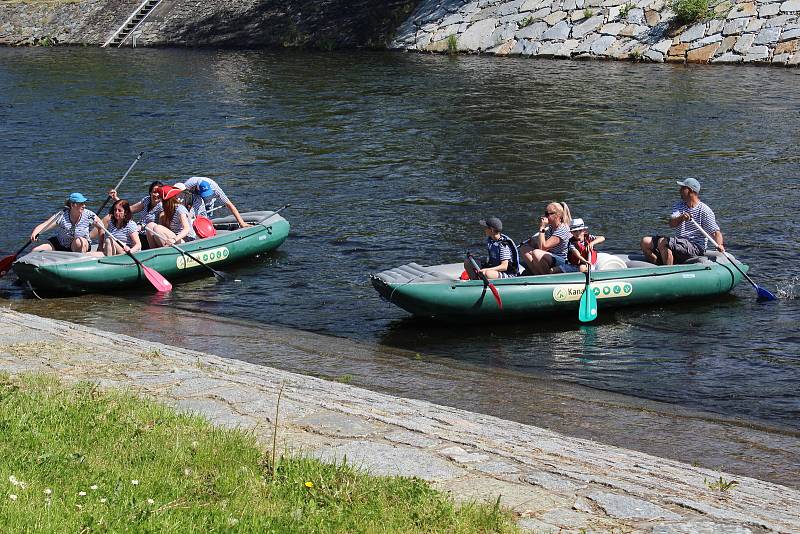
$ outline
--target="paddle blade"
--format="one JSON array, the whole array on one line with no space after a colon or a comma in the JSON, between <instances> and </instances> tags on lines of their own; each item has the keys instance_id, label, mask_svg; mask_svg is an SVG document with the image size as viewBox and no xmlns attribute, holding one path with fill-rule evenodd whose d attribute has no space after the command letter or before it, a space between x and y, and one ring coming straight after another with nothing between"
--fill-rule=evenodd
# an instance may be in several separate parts
<instances>
[{"instance_id":1,"label":"paddle blade","mask_svg":"<svg viewBox=\"0 0 800 534\"><path fill-rule=\"evenodd\" d=\"M12 255L4 258L0 261L0 277L4 276L11 268L12 264L13 264L17 257L16 255Z\"/></svg>"},{"instance_id":2,"label":"paddle blade","mask_svg":"<svg viewBox=\"0 0 800 534\"><path fill-rule=\"evenodd\" d=\"M497 289L494 285L494 284L489 283L488 286L490 289L497 303L499 308L502 312L503 306L501 298Z\"/></svg>"},{"instance_id":3,"label":"paddle blade","mask_svg":"<svg viewBox=\"0 0 800 534\"><path fill-rule=\"evenodd\" d=\"M597 318L598 312L598 305L596 296L590 286L588 284L581 297L579 305L579 320L582 322L590 322Z\"/></svg>"},{"instance_id":4,"label":"paddle blade","mask_svg":"<svg viewBox=\"0 0 800 534\"><path fill-rule=\"evenodd\" d=\"M764 288L759 286L755 286L757 291L757 296L758 294L757 300L760 302L772 301L777 300L777 297L769 291Z\"/></svg>"},{"instance_id":5,"label":"paddle blade","mask_svg":"<svg viewBox=\"0 0 800 534\"><path fill-rule=\"evenodd\" d=\"M156 289L157 291L162 292L167 292L172 290L172 284L165 278L159 273L153 269L144 265L141 265L142 268L146 277Z\"/></svg>"}]
</instances>

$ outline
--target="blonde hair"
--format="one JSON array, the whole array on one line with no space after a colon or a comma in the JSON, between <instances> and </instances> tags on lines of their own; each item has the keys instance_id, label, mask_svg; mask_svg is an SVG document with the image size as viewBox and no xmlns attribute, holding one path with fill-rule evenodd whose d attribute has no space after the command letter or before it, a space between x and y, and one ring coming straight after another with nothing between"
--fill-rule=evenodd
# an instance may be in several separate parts
<instances>
[{"instance_id":1,"label":"blonde hair","mask_svg":"<svg viewBox=\"0 0 800 534\"><path fill-rule=\"evenodd\" d=\"M546 207L548 210L552 207L556 213L561 219L562 224L570 225L572 221L571 213L569 208L566 202L549 202Z\"/></svg>"}]
</instances>

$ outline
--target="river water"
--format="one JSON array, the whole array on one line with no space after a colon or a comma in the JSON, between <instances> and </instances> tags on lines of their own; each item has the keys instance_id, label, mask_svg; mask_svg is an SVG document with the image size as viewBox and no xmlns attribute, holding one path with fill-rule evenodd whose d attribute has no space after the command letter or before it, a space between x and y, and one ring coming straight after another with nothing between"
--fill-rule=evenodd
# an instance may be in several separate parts
<instances>
[{"instance_id":1,"label":"river water","mask_svg":"<svg viewBox=\"0 0 800 534\"><path fill-rule=\"evenodd\" d=\"M293 204L284 214L293 227L289 240L276 252L230 270L240 282L194 281L159 299L146 291L35 302L7 277L0 285L0 294L17 308L126 331L125 320L135 323L134 333L157 339L170 329L169 311L177 309L208 321L233 319L255 331L264 324L336 336L373 346L399 348L394 358L430 357L452 373L451 389L428 395L439 402L469 408L477 402L460 390L458 377L466 371L487 377L485 386L499 376L511 376L529 388L537 378L645 400L796 433L800 430L800 350L796 227L800 194L800 70L555 61L381 53L58 49L0 49L0 182L5 199L0 214L0 252L9 254L74 190L83 191L97 207L140 150L147 154L120 189L124 197L140 199L151 179L176 180L198 174L215 178L243 212ZM730 251L751 265L754 279L782 297L775 304L756 304L752 287L742 284L729 295L712 301L616 311L600 310L600 320L588 327L564 317L504 325L438 325L410 319L405 312L379 299L367 280L370 273L411 261L429 264L458 261L468 247L480 249L482 232L476 220L493 213L503 219L507 233L518 238L530 235L547 200L564 200L606 240L603 251L635 251L641 235L667 231L664 220L677 196L676 180L690 175L704 183L703 199L716 211ZM484 409L498 415L536 424L537 406L515 391L513 404L493 397ZM343 364L365 387L383 387L370 379L369 366L355 360ZM426 390L425 373L410 375L407 395ZM313 364L279 360L267 363L300 370ZM226 344L234 357L245 341L234 336Z\"/></svg>"}]
</instances>

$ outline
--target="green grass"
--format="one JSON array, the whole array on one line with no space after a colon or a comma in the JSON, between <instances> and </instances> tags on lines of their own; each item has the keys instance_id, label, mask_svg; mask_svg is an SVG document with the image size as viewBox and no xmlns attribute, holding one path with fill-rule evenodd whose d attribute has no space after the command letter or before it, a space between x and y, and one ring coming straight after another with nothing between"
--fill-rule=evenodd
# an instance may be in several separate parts
<instances>
[{"instance_id":1,"label":"green grass","mask_svg":"<svg viewBox=\"0 0 800 534\"><path fill-rule=\"evenodd\" d=\"M671 0L669 4L670 9L675 12L677 21L682 24L689 24L709 16L709 4L708 0Z\"/></svg>"},{"instance_id":2,"label":"green grass","mask_svg":"<svg viewBox=\"0 0 800 534\"><path fill-rule=\"evenodd\" d=\"M451 498L432 489L429 484L419 479L369 476L347 465L332 465L301 457L278 457L274 471L267 454L250 434L216 428L202 418L178 414L162 405L121 392L105 392L88 383L66 388L53 379L37 375L16 378L0 375L0 521L5 532L317 532L516 532L510 515L496 506L481 504L455 505Z\"/></svg>"}]
</instances>

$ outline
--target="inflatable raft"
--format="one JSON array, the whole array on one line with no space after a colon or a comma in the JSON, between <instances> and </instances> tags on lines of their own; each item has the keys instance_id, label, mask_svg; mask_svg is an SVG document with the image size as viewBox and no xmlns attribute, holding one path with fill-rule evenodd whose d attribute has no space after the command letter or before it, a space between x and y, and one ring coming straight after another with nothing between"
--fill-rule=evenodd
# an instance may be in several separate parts
<instances>
[{"instance_id":1,"label":"inflatable raft","mask_svg":"<svg viewBox=\"0 0 800 534\"><path fill-rule=\"evenodd\" d=\"M586 277L584 273L566 273L493 280L503 303L502 312L490 291L479 280L460 281L463 263L427 266L411 263L372 275L372 283L382 297L416 316L439 319L494 318L547 316L560 313L577 315L579 302L585 287ZM703 299L727 293L741 281L742 276L724 255L709 251L706 256L693 258L689 263L672 266L658 266L645 262L643 256L599 254L598 271L593 271L591 289L597 297L599 310L628 306ZM736 262L745 273L749 266Z\"/></svg>"},{"instance_id":2,"label":"inflatable raft","mask_svg":"<svg viewBox=\"0 0 800 534\"><path fill-rule=\"evenodd\" d=\"M149 285L141 268L126 254L104 257L94 257L86 254L70 252L47 251L30 253L15 261L13 268L21 280L30 284L35 290L51 293L73 293L104 292L132 287ZM232 216L212 220L217 231L215 236L182 244L180 248L203 262L217 269L221 266L243 260L274 249L281 245L288 236L290 225L283 217L271 211L243 213L243 219L254 226L240 229ZM171 281L184 277L207 273L203 266L170 246L137 252L133 255L146 266L154 269Z\"/></svg>"}]
</instances>

